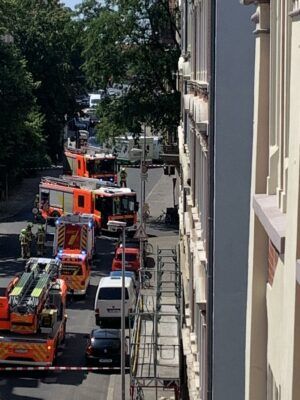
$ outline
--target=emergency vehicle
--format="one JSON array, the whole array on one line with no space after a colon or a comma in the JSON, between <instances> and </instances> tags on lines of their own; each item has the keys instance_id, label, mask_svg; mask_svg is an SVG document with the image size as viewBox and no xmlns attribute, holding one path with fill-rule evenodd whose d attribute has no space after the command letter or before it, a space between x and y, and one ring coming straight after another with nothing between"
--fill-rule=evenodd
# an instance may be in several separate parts
<instances>
[{"instance_id":1,"label":"emergency vehicle","mask_svg":"<svg viewBox=\"0 0 300 400\"><path fill-rule=\"evenodd\" d=\"M111 220L117 220L127 222L127 231L136 232L138 204L136 200L136 193L129 188L120 188L119 186L95 179L70 176L63 176L59 178L47 177L42 178L39 188L39 211L44 219L51 218L57 218L67 213L92 214L95 222L95 228L103 230L108 230L107 222Z\"/></svg>"},{"instance_id":2,"label":"emergency vehicle","mask_svg":"<svg viewBox=\"0 0 300 400\"><path fill-rule=\"evenodd\" d=\"M66 304L67 288L65 281L59 277L61 265L58 260L46 258L32 258L27 261L24 273L12 279L8 286L8 290L0 296L0 363L49 366L53 364L59 346L65 339L67 317L65 313Z\"/></svg>"},{"instance_id":3,"label":"emergency vehicle","mask_svg":"<svg viewBox=\"0 0 300 400\"><path fill-rule=\"evenodd\" d=\"M66 281L69 292L75 295L85 295L89 284L91 271L91 262L94 251L94 223L92 215L68 214L56 220L56 228L54 237L53 254L58 257L62 264L61 273L61 278Z\"/></svg>"},{"instance_id":4,"label":"emergency vehicle","mask_svg":"<svg viewBox=\"0 0 300 400\"><path fill-rule=\"evenodd\" d=\"M72 175L85 177L92 178L97 178L106 181L117 183L117 161L115 156L111 154L100 153L99 150L92 147L84 147L80 149L66 148L64 154L64 173Z\"/></svg>"}]
</instances>

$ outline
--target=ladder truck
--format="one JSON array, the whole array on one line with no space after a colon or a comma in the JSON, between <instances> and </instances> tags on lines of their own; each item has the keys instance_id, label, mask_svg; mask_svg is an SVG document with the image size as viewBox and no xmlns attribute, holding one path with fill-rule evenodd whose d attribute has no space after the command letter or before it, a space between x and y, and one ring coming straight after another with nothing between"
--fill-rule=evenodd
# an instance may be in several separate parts
<instances>
[{"instance_id":1,"label":"ladder truck","mask_svg":"<svg viewBox=\"0 0 300 400\"><path fill-rule=\"evenodd\" d=\"M48 258L30 258L26 264L25 271L18 277L13 279L9 285L9 289L4 296L0 297L0 304L4 305L0 314L0 364L7 364L51 366L55 360L59 346L65 339L67 317L65 311L66 307L67 287L64 280L60 278L61 263L57 260Z\"/></svg>"},{"instance_id":2,"label":"ladder truck","mask_svg":"<svg viewBox=\"0 0 300 400\"><path fill-rule=\"evenodd\" d=\"M85 295L90 281L92 259L94 252L94 226L93 215L87 214L66 214L56 220L56 227L54 236L53 253L62 263L61 274L61 278L65 280L68 288L68 292L77 295Z\"/></svg>"}]
</instances>

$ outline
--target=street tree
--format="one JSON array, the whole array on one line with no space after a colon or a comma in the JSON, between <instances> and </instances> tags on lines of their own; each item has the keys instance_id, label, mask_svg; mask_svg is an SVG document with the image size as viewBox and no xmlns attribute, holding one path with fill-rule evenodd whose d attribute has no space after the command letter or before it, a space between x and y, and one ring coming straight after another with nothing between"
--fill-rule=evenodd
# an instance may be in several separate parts
<instances>
[{"instance_id":1,"label":"street tree","mask_svg":"<svg viewBox=\"0 0 300 400\"><path fill-rule=\"evenodd\" d=\"M62 148L61 144L62 134L66 114L73 114L75 107L75 95L80 91L82 75L80 68L80 55L77 24L73 17L72 10L66 7L57 0L13 0L14 10L11 20L11 29L16 46L20 49L21 55L25 58L28 71L32 74L35 85L35 94L37 104L45 118L43 125L43 135L46 141L49 154L54 161Z\"/></svg>"},{"instance_id":2,"label":"street tree","mask_svg":"<svg viewBox=\"0 0 300 400\"><path fill-rule=\"evenodd\" d=\"M14 42L14 38L11 33L9 21L13 11L10 2L4 0L0 9L0 116L0 136L1 140L0 153L1 179L3 184L4 174L10 179L19 175L24 168L33 167L41 164L47 161L42 131L44 119L36 103L34 94L36 86L31 73L28 71L26 61Z\"/></svg>"},{"instance_id":3,"label":"street tree","mask_svg":"<svg viewBox=\"0 0 300 400\"><path fill-rule=\"evenodd\" d=\"M179 34L176 24L177 9L170 10L168 0L107 0L96 7L93 0L86 0L78 10L84 24L83 47L83 54L84 60L83 69L91 87L106 90L115 83L128 84L127 89L120 97L108 97L100 104L98 112L100 119L99 130L102 136L106 138L129 132L136 134L140 134L142 125L150 126L154 131L160 132L169 137L174 136L179 122L179 107L180 97L176 89L175 73L180 52L179 45L177 41Z\"/></svg>"}]
</instances>

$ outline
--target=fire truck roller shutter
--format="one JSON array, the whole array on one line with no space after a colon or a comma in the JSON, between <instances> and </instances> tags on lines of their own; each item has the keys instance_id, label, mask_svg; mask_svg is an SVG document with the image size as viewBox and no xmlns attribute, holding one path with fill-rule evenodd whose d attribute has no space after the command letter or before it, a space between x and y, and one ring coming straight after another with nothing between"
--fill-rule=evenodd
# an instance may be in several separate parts
<instances>
[{"instance_id":1,"label":"fire truck roller shutter","mask_svg":"<svg viewBox=\"0 0 300 400\"><path fill-rule=\"evenodd\" d=\"M72 213L73 211L73 194L71 193L66 193L68 192L64 193L64 212L68 213Z\"/></svg>"},{"instance_id":2,"label":"fire truck roller shutter","mask_svg":"<svg viewBox=\"0 0 300 400\"><path fill-rule=\"evenodd\" d=\"M65 194L61 191L54 190L50 190L50 206L53 207L62 208L63 206L63 194Z\"/></svg>"}]
</instances>

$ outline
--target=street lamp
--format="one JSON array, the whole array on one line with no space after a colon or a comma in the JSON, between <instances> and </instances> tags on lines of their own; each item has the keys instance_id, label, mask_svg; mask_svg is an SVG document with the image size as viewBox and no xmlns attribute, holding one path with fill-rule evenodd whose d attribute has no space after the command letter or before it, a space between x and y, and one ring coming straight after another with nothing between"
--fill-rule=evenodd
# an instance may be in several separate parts
<instances>
[{"instance_id":1,"label":"street lamp","mask_svg":"<svg viewBox=\"0 0 300 400\"><path fill-rule=\"evenodd\" d=\"M118 221L108 221L107 226L108 224L108 230L114 232L122 230L122 277L121 298L121 391L122 393L121 400L125 400L125 240L126 222Z\"/></svg>"},{"instance_id":2,"label":"street lamp","mask_svg":"<svg viewBox=\"0 0 300 400\"><path fill-rule=\"evenodd\" d=\"M143 212L144 214L145 194L145 182L147 174L147 169L145 172L145 168L146 162L145 164L146 154L146 130L144 130L144 132L143 149L137 148L132 148L131 151L132 155L136 156L140 155L140 212L140 227L145 231L144 217ZM142 269L144 265L144 257L143 259L144 251L144 245L143 238L140 237L140 268Z\"/></svg>"}]
</instances>

